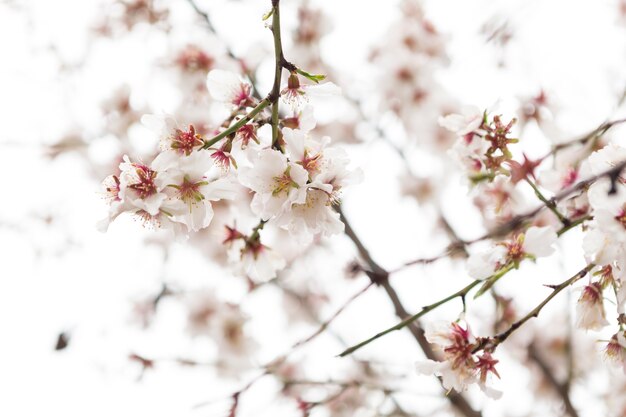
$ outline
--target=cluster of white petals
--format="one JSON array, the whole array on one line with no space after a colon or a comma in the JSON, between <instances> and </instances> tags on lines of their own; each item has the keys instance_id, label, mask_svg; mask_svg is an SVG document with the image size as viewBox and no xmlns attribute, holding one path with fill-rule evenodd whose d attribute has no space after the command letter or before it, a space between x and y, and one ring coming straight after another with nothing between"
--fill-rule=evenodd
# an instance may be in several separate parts
<instances>
[{"instance_id":1,"label":"cluster of white petals","mask_svg":"<svg viewBox=\"0 0 626 417\"><path fill-rule=\"evenodd\" d=\"M428 360L416 363L418 373L425 374L437 374L441 377L444 388L461 392L465 391L471 384L477 384L485 394L495 399L501 397L501 392L487 386L488 377L492 374L499 377L495 367L498 361L492 357L490 352L474 353L474 349L478 346L477 341L468 327L464 328L457 323L441 322L435 322L427 325L425 332L426 339L443 353L443 362Z\"/></svg>"},{"instance_id":2,"label":"cluster of white petals","mask_svg":"<svg viewBox=\"0 0 626 417\"><path fill-rule=\"evenodd\" d=\"M120 173L106 178L104 184L106 198L110 203L109 216L99 224L103 230L120 214L126 212L139 216L146 224L171 231L182 237L210 226L214 213L212 203L233 199L244 189L251 195L248 211L257 218L258 226L244 233L236 228L236 217L224 241L229 258L239 271L254 281L267 281L286 265L284 257L264 243L262 229L267 226L286 230L298 243L307 244L317 235L327 236L343 232L344 226L332 205L338 204L343 188L360 180L360 171L349 169L350 158L344 150L330 146L331 139L326 136L318 140L310 132L316 125L312 107L298 101L292 116L283 118L278 142L261 134L259 126L264 123L251 119L230 134L211 141L200 134L192 124L182 128L170 115L144 115L141 120L160 140L160 153L148 164L133 162L126 156L120 166ZM252 86L238 74L216 69L209 72L206 84L213 99L234 110L229 123L239 122L247 109L260 103L252 94ZM282 93L283 97L295 94L300 98L315 91L338 92L332 83L310 86L299 86L297 94L288 87ZM298 77L292 72L289 83L294 84ZM260 112L259 119L268 114Z\"/></svg>"},{"instance_id":3,"label":"cluster of white petals","mask_svg":"<svg viewBox=\"0 0 626 417\"><path fill-rule=\"evenodd\" d=\"M555 250L553 246L557 239L557 235L553 228L548 226L544 227L538 227L532 226L526 232L519 234L510 241L500 243L489 250L472 254L467 261L467 265L468 273L472 278L482 280L492 276L507 267L518 264L523 259L534 259L542 257L550 256Z\"/></svg>"}]
</instances>

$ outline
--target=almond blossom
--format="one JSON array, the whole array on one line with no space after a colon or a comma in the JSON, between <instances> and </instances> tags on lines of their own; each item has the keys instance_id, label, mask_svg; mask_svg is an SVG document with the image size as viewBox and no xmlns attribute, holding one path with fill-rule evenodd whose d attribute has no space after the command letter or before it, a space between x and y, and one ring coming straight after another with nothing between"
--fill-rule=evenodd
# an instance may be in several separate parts
<instances>
[{"instance_id":1,"label":"almond blossom","mask_svg":"<svg viewBox=\"0 0 626 417\"><path fill-rule=\"evenodd\" d=\"M288 79L288 86L281 91L281 98L286 104L290 105L293 110L297 110L304 106L308 101L308 97L317 97L338 96L341 94L341 90L338 86L331 82L321 83L323 84L302 85L296 72L292 72Z\"/></svg>"},{"instance_id":2,"label":"almond blossom","mask_svg":"<svg viewBox=\"0 0 626 417\"><path fill-rule=\"evenodd\" d=\"M176 121L173 117L166 115L159 115L147 114L141 117L142 124L155 133L160 138L160 147L162 151L173 150L188 157L194 150L198 150L203 144L203 137L198 133L193 125L189 125L186 129L179 127Z\"/></svg>"},{"instance_id":3,"label":"almond blossom","mask_svg":"<svg viewBox=\"0 0 626 417\"><path fill-rule=\"evenodd\" d=\"M228 247L228 257L231 264L241 273L252 281L252 283L265 282L276 277L277 272L285 268L286 262L282 255L262 242L261 232L267 222L261 221L257 226L252 229L250 233L246 234L234 226L225 225L225 238L222 243Z\"/></svg>"},{"instance_id":4,"label":"almond blossom","mask_svg":"<svg viewBox=\"0 0 626 417\"><path fill-rule=\"evenodd\" d=\"M252 85L244 81L238 74L220 69L214 69L207 74L207 88L212 97L217 101L230 104L236 107L244 107L251 106L255 103L252 94Z\"/></svg>"},{"instance_id":5,"label":"almond blossom","mask_svg":"<svg viewBox=\"0 0 626 417\"><path fill-rule=\"evenodd\" d=\"M290 209L293 203L303 204L306 200L306 185L309 173L301 166L288 160L286 156L280 152L272 149L264 149L252 155L252 161L254 168L242 167L238 172L239 181L255 193L252 203L252 210L264 220L268 220L272 217Z\"/></svg>"},{"instance_id":6,"label":"almond blossom","mask_svg":"<svg viewBox=\"0 0 626 417\"><path fill-rule=\"evenodd\" d=\"M305 105L301 110L295 112L293 116L282 119L283 126L287 128L299 130L306 133L314 129L316 125L316 121L314 115L313 107L309 105Z\"/></svg>"},{"instance_id":7,"label":"almond blossom","mask_svg":"<svg viewBox=\"0 0 626 417\"><path fill-rule=\"evenodd\" d=\"M557 239L556 233L552 227L538 227L534 226L529 228L526 232L519 234L509 241L502 242L498 244L489 251L479 252L470 255L467 264L469 273L473 278L481 280L489 277L509 266L517 268L522 260L527 259L534 260L541 257L550 256L555 250L553 246Z\"/></svg>"},{"instance_id":8,"label":"almond blossom","mask_svg":"<svg viewBox=\"0 0 626 417\"><path fill-rule=\"evenodd\" d=\"M589 203L593 211L594 219L590 224L590 230L586 233L583 244L586 256L595 263L604 265L615 264L618 270L626 271L626 187L623 178L617 178L613 185L607 178L598 181L591 185L588 192ZM596 175L609 169L621 162L626 161L626 149L615 145L610 144L602 149L593 153L587 160L591 172ZM615 193L611 193L611 188L615 186Z\"/></svg>"},{"instance_id":9,"label":"almond blossom","mask_svg":"<svg viewBox=\"0 0 626 417\"><path fill-rule=\"evenodd\" d=\"M120 171L120 179L119 196L120 200L127 202L134 207L143 210L152 215L154 215L158 213L163 202L167 196L163 191L166 186L167 179L163 172L142 163L134 163L125 155L122 162L119 167Z\"/></svg>"},{"instance_id":10,"label":"almond blossom","mask_svg":"<svg viewBox=\"0 0 626 417\"><path fill-rule=\"evenodd\" d=\"M577 327L588 330L599 330L609 324L606 319L601 286L597 283L593 283L584 287L576 305L577 321Z\"/></svg>"},{"instance_id":11,"label":"almond blossom","mask_svg":"<svg viewBox=\"0 0 626 417\"><path fill-rule=\"evenodd\" d=\"M605 358L617 365L622 367L624 373L626 374L626 332L621 330L612 336L610 340L607 344L604 350Z\"/></svg>"},{"instance_id":12,"label":"almond blossom","mask_svg":"<svg viewBox=\"0 0 626 417\"><path fill-rule=\"evenodd\" d=\"M347 166L349 162L347 155L342 149L328 147L331 138L325 137L320 141L314 140L300 130L285 128L283 134L286 151L290 158L307 171L309 181L306 187L306 201L293 203L290 210L286 210L276 216L275 223L280 226L285 228L302 241L306 241L316 234L332 235L343 231L345 225L339 220L339 215L332 207L339 199L340 193L343 187L359 181L360 172L348 170Z\"/></svg>"},{"instance_id":13,"label":"almond blossom","mask_svg":"<svg viewBox=\"0 0 626 417\"><path fill-rule=\"evenodd\" d=\"M283 257L278 253L269 247L261 243L259 239L240 238L234 241L229 250L229 256L230 262L236 266L243 274L247 276L255 282L265 282L276 277L277 272L285 268L286 263Z\"/></svg>"},{"instance_id":14,"label":"almond blossom","mask_svg":"<svg viewBox=\"0 0 626 417\"><path fill-rule=\"evenodd\" d=\"M476 132L481 126L485 118L485 112L477 107L475 106L467 106L462 109L462 114L451 114L439 117L439 125L455 133L459 136L464 136Z\"/></svg>"},{"instance_id":15,"label":"almond blossom","mask_svg":"<svg viewBox=\"0 0 626 417\"><path fill-rule=\"evenodd\" d=\"M185 157L179 157L175 152L163 152L154 160L153 165L160 168L168 173L167 194L168 198L163 205L163 209L176 221L186 225L189 231L197 231L208 226L213 216L213 212L210 201L233 198L235 193L232 178L218 178L210 182L206 175L213 166L213 163L206 153L197 152Z\"/></svg>"},{"instance_id":16,"label":"almond blossom","mask_svg":"<svg viewBox=\"0 0 626 417\"><path fill-rule=\"evenodd\" d=\"M479 355L473 352L478 345L476 339L472 334L469 327L463 328L457 323L438 322L427 325L425 332L427 340L441 350L443 355L443 362L428 360L416 363L418 374L437 374L441 376L444 388L461 392L466 390L471 385L476 383L485 394L493 398L499 398L502 393L486 385L488 376L492 374L499 378L495 366L498 362L486 351Z\"/></svg>"}]
</instances>

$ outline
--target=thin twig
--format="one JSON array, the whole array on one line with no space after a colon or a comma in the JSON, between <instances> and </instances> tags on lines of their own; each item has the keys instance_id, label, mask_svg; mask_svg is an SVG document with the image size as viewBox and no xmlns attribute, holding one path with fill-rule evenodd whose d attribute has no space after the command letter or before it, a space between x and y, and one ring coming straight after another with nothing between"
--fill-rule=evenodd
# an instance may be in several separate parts
<instances>
[{"instance_id":1,"label":"thin twig","mask_svg":"<svg viewBox=\"0 0 626 417\"><path fill-rule=\"evenodd\" d=\"M483 349L487 347L491 350L495 349L500 344L506 340L510 335L529 320L532 318L537 317L543 308L557 295L566 288L573 284L587 275L590 270L596 265L590 263L574 275L568 279L555 286L550 285L549 287L552 288L552 292L540 303L523 317L515 322L506 330L493 337L485 338L474 350L474 352Z\"/></svg>"},{"instance_id":2,"label":"thin twig","mask_svg":"<svg viewBox=\"0 0 626 417\"><path fill-rule=\"evenodd\" d=\"M335 320L352 302L358 298L373 286L375 282L370 282L363 288L346 300L334 314L330 316L327 320L323 322L317 330L307 338L301 340L294 344L292 348L295 349L304 344L308 343L320 334L324 332L334 319Z\"/></svg>"}]
</instances>

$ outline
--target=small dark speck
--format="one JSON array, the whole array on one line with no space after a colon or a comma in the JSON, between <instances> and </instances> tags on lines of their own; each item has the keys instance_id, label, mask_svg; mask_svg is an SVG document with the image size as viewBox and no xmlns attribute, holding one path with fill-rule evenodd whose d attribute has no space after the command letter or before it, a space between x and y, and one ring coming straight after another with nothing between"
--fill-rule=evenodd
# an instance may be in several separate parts
<instances>
[{"instance_id":1,"label":"small dark speck","mask_svg":"<svg viewBox=\"0 0 626 417\"><path fill-rule=\"evenodd\" d=\"M55 349L57 351L63 350L67 347L69 343L70 337L67 333L63 332L61 332L58 337L56 342Z\"/></svg>"}]
</instances>

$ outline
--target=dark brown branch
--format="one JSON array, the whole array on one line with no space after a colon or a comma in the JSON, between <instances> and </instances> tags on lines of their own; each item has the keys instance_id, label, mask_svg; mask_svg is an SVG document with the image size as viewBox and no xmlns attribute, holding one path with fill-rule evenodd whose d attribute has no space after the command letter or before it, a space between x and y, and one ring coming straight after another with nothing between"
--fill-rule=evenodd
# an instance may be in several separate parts
<instances>
[{"instance_id":1,"label":"dark brown branch","mask_svg":"<svg viewBox=\"0 0 626 417\"><path fill-rule=\"evenodd\" d=\"M345 233L352 241L355 245L361 257L370 270L366 272L371 281L381 286L385 291L392 303L396 316L403 320L411 316L404 307L397 293L388 280L389 274L387 271L375 262L364 245L355 233L339 206L337 209L345 226ZM424 335L424 331L417 320L408 325L407 327L427 358L431 360L437 360L438 358ZM482 417L482 413L473 409L465 397L452 389L446 397L457 410L466 417Z\"/></svg>"}]
</instances>

